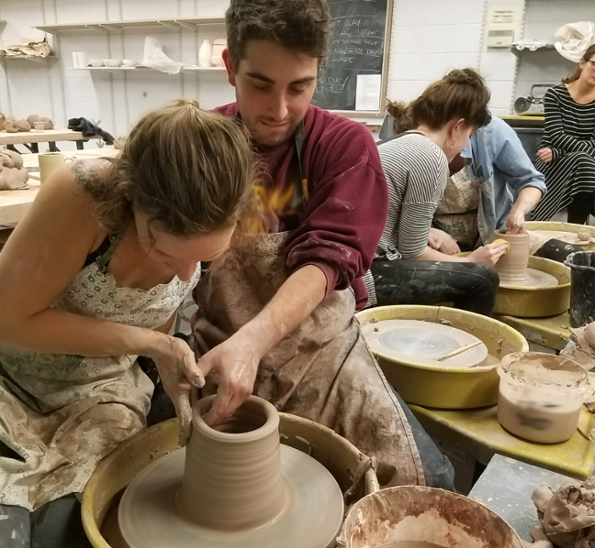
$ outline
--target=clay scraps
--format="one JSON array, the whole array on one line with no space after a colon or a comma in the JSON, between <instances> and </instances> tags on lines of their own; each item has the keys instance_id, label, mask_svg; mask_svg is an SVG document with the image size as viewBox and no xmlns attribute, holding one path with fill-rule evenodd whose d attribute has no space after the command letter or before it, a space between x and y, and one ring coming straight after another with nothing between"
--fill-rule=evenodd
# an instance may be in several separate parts
<instances>
[{"instance_id":1,"label":"clay scraps","mask_svg":"<svg viewBox=\"0 0 595 548\"><path fill-rule=\"evenodd\" d=\"M13 190L27 188L26 184L28 180L29 176L27 169L23 167L23 160L20 154L7 149L2 149L0 152L0 190Z\"/></svg>"},{"instance_id":2,"label":"clay scraps","mask_svg":"<svg viewBox=\"0 0 595 548\"><path fill-rule=\"evenodd\" d=\"M565 357L571 359L584 368L589 371L595 369L595 321L576 329L570 329L571 333L571 339L574 344L569 348L565 349L562 353ZM584 403L587 408L590 412L595 413L595 395L591 395Z\"/></svg>"},{"instance_id":3,"label":"clay scraps","mask_svg":"<svg viewBox=\"0 0 595 548\"><path fill-rule=\"evenodd\" d=\"M592 548L595 544L595 475L582 483L572 480L562 486L555 492L549 487L540 487L533 492L532 498L537 510L538 516L542 524L542 532L532 530L531 533L537 542L531 545L532 548L548 548L552 546L560 548Z\"/></svg>"}]
</instances>

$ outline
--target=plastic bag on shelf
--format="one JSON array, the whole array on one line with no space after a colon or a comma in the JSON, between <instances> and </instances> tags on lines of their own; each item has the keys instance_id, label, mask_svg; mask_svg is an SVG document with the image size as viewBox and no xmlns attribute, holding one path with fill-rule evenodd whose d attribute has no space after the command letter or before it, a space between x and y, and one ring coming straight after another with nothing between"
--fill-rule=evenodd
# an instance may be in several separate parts
<instances>
[{"instance_id":1,"label":"plastic bag on shelf","mask_svg":"<svg viewBox=\"0 0 595 548\"><path fill-rule=\"evenodd\" d=\"M588 48L595 43L595 39L594 30L595 26L593 22L585 21L580 22L565 24L556 31L555 36L556 41L555 46L557 50L562 56L571 61L578 63Z\"/></svg>"},{"instance_id":2,"label":"plastic bag on shelf","mask_svg":"<svg viewBox=\"0 0 595 548\"><path fill-rule=\"evenodd\" d=\"M178 74L181 70L184 64L171 60L163 51L158 40L154 37L147 36L145 39L144 52L144 58L142 64L147 67L169 74Z\"/></svg>"}]
</instances>

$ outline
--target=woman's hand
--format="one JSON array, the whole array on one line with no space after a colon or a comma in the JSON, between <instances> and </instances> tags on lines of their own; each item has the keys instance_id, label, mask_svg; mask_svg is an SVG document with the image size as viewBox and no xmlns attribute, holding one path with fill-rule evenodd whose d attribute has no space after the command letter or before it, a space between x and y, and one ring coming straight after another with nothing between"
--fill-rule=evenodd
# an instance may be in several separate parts
<instances>
[{"instance_id":1,"label":"woman's hand","mask_svg":"<svg viewBox=\"0 0 595 548\"><path fill-rule=\"evenodd\" d=\"M205 422L210 426L216 426L231 416L236 410L252 393L260 361L262 359L261 352L256 348L254 338L240 330L227 340L214 348L200 358L198 364L204 376L211 375L218 384L218 390L212 406L204 418Z\"/></svg>"},{"instance_id":2,"label":"woman's hand","mask_svg":"<svg viewBox=\"0 0 595 548\"><path fill-rule=\"evenodd\" d=\"M202 388L206 382L202 372L197 365L195 354L184 340L166 335L159 334L159 348L149 356L156 363L164 389L173 402L180 425L180 445L185 445L190 435L192 424L192 407L190 399L192 387Z\"/></svg>"},{"instance_id":3,"label":"woman's hand","mask_svg":"<svg viewBox=\"0 0 595 548\"><path fill-rule=\"evenodd\" d=\"M506 220L506 232L510 234L517 234L524 233L525 219L525 213L519 208L514 208L514 206Z\"/></svg>"},{"instance_id":4,"label":"woman's hand","mask_svg":"<svg viewBox=\"0 0 595 548\"><path fill-rule=\"evenodd\" d=\"M432 248L448 255L453 255L460 253L460 249L455 239L447 233L441 230L434 228L430 228L430 232L428 238L428 245Z\"/></svg>"},{"instance_id":5,"label":"woman's hand","mask_svg":"<svg viewBox=\"0 0 595 548\"><path fill-rule=\"evenodd\" d=\"M545 148L539 149L537 152L537 157L541 159L543 162L548 163L552 161L553 155L551 148L547 147Z\"/></svg>"},{"instance_id":6,"label":"woman's hand","mask_svg":"<svg viewBox=\"0 0 595 548\"><path fill-rule=\"evenodd\" d=\"M509 244L504 241L500 242L495 242L481 247L472 252L468 257L469 261L474 263L481 264L488 266L494 266L498 261L507 251Z\"/></svg>"}]
</instances>

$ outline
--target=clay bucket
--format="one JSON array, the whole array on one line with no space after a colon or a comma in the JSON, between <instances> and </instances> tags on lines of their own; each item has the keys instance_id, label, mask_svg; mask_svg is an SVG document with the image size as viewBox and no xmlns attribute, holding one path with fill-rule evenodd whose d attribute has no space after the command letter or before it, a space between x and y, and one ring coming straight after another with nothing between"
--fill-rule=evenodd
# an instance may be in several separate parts
<instances>
[{"instance_id":1,"label":"clay bucket","mask_svg":"<svg viewBox=\"0 0 595 548\"><path fill-rule=\"evenodd\" d=\"M279 417L274 405L260 398L251 395L226 422L214 430L205 423L203 417L212 405L215 396L210 396L196 402L193 413L193 431L187 447L183 481L176 500L179 510L193 522L212 529L235 530L260 527L274 520L285 508L290 499L282 476L279 435Z\"/></svg>"},{"instance_id":2,"label":"clay bucket","mask_svg":"<svg viewBox=\"0 0 595 548\"><path fill-rule=\"evenodd\" d=\"M384 489L362 499L351 508L342 528L338 541L338 548L376 548L401 541L424 542L446 547L475 548L523 548L524 544L511 526L496 514L483 505L473 500L451 492L433 488L416 486L404 486Z\"/></svg>"},{"instance_id":3,"label":"clay bucket","mask_svg":"<svg viewBox=\"0 0 595 548\"><path fill-rule=\"evenodd\" d=\"M508 354L497 368L500 377L498 411L498 418L502 427L515 436L532 442L548 444L565 442L573 436L577 428L586 390L589 385L587 371L573 360L566 357L537 352Z\"/></svg>"},{"instance_id":4,"label":"clay bucket","mask_svg":"<svg viewBox=\"0 0 595 548\"><path fill-rule=\"evenodd\" d=\"M514 285L525 280L527 273L527 267L530 253L529 237L529 233L513 234L507 234L505 230L499 230L494 233L494 239L502 239L507 241L510 245L509 252L500 258L495 267L499 274L501 283L507 285Z\"/></svg>"}]
</instances>

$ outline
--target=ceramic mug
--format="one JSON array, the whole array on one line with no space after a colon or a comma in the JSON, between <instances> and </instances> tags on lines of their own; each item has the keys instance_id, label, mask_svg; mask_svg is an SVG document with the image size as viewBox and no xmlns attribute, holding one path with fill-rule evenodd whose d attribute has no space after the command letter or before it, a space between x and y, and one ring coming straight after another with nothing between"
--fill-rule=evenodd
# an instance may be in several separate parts
<instances>
[{"instance_id":1,"label":"ceramic mug","mask_svg":"<svg viewBox=\"0 0 595 548\"><path fill-rule=\"evenodd\" d=\"M43 184L50 174L59 167L65 164L66 161L72 161L76 159L73 157L65 158L64 154L60 152L49 152L47 153L40 153L38 156L40 184Z\"/></svg>"}]
</instances>

